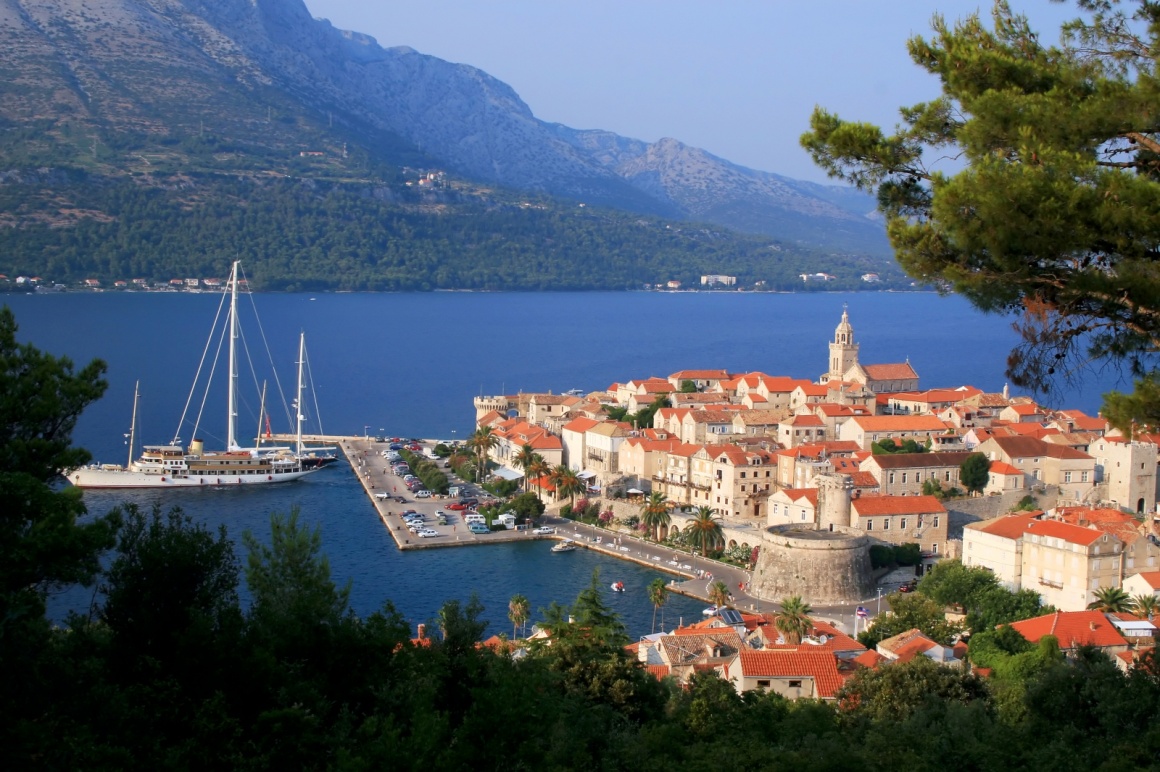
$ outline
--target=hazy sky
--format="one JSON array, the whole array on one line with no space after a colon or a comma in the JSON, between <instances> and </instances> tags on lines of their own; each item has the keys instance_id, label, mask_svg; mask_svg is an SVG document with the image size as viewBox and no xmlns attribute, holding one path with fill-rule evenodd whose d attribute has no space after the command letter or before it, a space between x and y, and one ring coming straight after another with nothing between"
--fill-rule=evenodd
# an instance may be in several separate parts
<instances>
[{"instance_id":1,"label":"hazy sky","mask_svg":"<svg viewBox=\"0 0 1160 772\"><path fill-rule=\"evenodd\" d=\"M797 144L814 106L819 104L847 118L894 126L899 108L938 95L937 82L910 61L904 44L911 35L929 33L931 16L937 11L953 21L980 9L989 21L991 4L961 0L866 0L733 0L588 0L566 3L553 0L394 0L374 4L361 0L305 0L311 12L340 28L372 34L383 47L404 45L445 60L472 65L511 85L538 118L582 129L604 129L649 142L668 136L742 165L806 180L827 181ZM1073 5L1038 0L1011 0L1011 6L1027 15L1045 43L1057 43L1059 22L1077 15Z\"/></svg>"}]
</instances>

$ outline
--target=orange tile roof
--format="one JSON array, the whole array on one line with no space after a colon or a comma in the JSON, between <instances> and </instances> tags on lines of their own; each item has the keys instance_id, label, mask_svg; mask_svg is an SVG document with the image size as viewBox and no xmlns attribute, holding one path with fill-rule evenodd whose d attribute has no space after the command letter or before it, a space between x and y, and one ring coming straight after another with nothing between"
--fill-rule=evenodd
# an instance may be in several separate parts
<instances>
[{"instance_id":1,"label":"orange tile roof","mask_svg":"<svg viewBox=\"0 0 1160 772\"><path fill-rule=\"evenodd\" d=\"M584 417L578 417L563 426L561 430L565 430L580 433L584 432L600 423L590 418Z\"/></svg>"},{"instance_id":2,"label":"orange tile roof","mask_svg":"<svg viewBox=\"0 0 1160 772\"><path fill-rule=\"evenodd\" d=\"M1038 519L1044 513L1037 512L1004 516L988 521L986 525L976 530L1008 539L1015 540L1021 539L1030 524Z\"/></svg>"},{"instance_id":3,"label":"orange tile roof","mask_svg":"<svg viewBox=\"0 0 1160 772\"><path fill-rule=\"evenodd\" d=\"M870 649L855 657L852 661L864 667L873 669L882 663L888 661L885 657L872 649Z\"/></svg>"},{"instance_id":4,"label":"orange tile roof","mask_svg":"<svg viewBox=\"0 0 1160 772\"><path fill-rule=\"evenodd\" d=\"M863 496L853 500L851 506L857 513L859 517L889 515L945 514L947 510L935 496Z\"/></svg>"},{"instance_id":5,"label":"orange tile roof","mask_svg":"<svg viewBox=\"0 0 1160 772\"><path fill-rule=\"evenodd\" d=\"M1150 572L1142 572L1139 574L1144 581L1155 590L1156 589L1160 589L1160 571L1154 571Z\"/></svg>"},{"instance_id":6,"label":"orange tile roof","mask_svg":"<svg viewBox=\"0 0 1160 772\"><path fill-rule=\"evenodd\" d=\"M1025 533L1032 533L1037 535L1058 538L1067 542L1085 546L1092 544L1104 534L1095 528L1086 528L1061 522L1048 520L1038 520L1028 524Z\"/></svg>"},{"instance_id":7,"label":"orange tile roof","mask_svg":"<svg viewBox=\"0 0 1160 772\"><path fill-rule=\"evenodd\" d=\"M800 389L806 397L827 397L829 389L826 386L806 383L808 384L800 384L795 390Z\"/></svg>"},{"instance_id":8,"label":"orange tile roof","mask_svg":"<svg viewBox=\"0 0 1160 772\"><path fill-rule=\"evenodd\" d=\"M877 489L880 488L880 483L871 472L855 471L850 474L854 488L858 489L869 488Z\"/></svg>"},{"instance_id":9,"label":"orange tile roof","mask_svg":"<svg viewBox=\"0 0 1160 772\"><path fill-rule=\"evenodd\" d=\"M874 364L860 365L870 379L875 380L902 380L919 378L909 362L904 363Z\"/></svg>"},{"instance_id":10,"label":"orange tile roof","mask_svg":"<svg viewBox=\"0 0 1160 772\"><path fill-rule=\"evenodd\" d=\"M913 415L909 416L861 416L850 419L866 432L895 432L899 433L925 431L944 431L947 427L945 422L933 415Z\"/></svg>"},{"instance_id":11,"label":"orange tile roof","mask_svg":"<svg viewBox=\"0 0 1160 772\"><path fill-rule=\"evenodd\" d=\"M813 678L816 688L816 696L820 698L832 698L843 683L843 679L838 671L836 657L829 652L775 650L753 651L743 648L739 653L741 661L742 673L748 677L770 676L779 677L798 677Z\"/></svg>"},{"instance_id":12,"label":"orange tile roof","mask_svg":"<svg viewBox=\"0 0 1160 772\"><path fill-rule=\"evenodd\" d=\"M1099 611L1078 611L1064 612L1058 611L1053 614L1046 615L1009 624L1030 642L1037 643L1044 635L1052 635L1056 637L1061 648L1070 649L1082 645L1090 645L1098 647L1127 646L1127 641L1109 621L1104 613Z\"/></svg>"},{"instance_id":13,"label":"orange tile roof","mask_svg":"<svg viewBox=\"0 0 1160 772\"><path fill-rule=\"evenodd\" d=\"M787 394L792 392L800 386L807 386L812 384L807 380L797 379L781 376L776 377L770 376L765 376L761 378L761 383L769 393L780 393Z\"/></svg>"},{"instance_id":14,"label":"orange tile roof","mask_svg":"<svg viewBox=\"0 0 1160 772\"><path fill-rule=\"evenodd\" d=\"M1024 473L1019 468L1005 462L995 460L991 462L989 466L989 471L994 474L1003 475L1021 475Z\"/></svg>"},{"instance_id":15,"label":"orange tile roof","mask_svg":"<svg viewBox=\"0 0 1160 772\"><path fill-rule=\"evenodd\" d=\"M669 376L670 379L687 380L719 380L728 379L730 375L727 370L719 369L708 369L698 370L694 369L677 371Z\"/></svg>"},{"instance_id":16,"label":"orange tile roof","mask_svg":"<svg viewBox=\"0 0 1160 772\"><path fill-rule=\"evenodd\" d=\"M821 418L813 414L798 414L788 418L783 422L785 425L801 427L820 427L825 425Z\"/></svg>"}]
</instances>

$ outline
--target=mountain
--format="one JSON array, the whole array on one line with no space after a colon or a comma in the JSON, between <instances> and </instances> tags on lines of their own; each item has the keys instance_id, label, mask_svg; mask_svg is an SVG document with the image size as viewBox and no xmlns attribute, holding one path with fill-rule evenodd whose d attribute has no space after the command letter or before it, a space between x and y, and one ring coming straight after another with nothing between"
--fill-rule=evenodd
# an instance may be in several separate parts
<instances>
[{"instance_id":1,"label":"mountain","mask_svg":"<svg viewBox=\"0 0 1160 772\"><path fill-rule=\"evenodd\" d=\"M205 171L229 175L314 175L342 181L361 178L399 182L399 167L439 168L471 184L548 195L650 215L712 223L805 246L866 254L887 255L883 227L870 216L874 202L847 189L815 185L741 167L669 138L652 144L601 131L579 130L540 121L510 87L472 66L450 63L405 47L384 48L367 35L335 29L328 21L313 18L301 0L0 0L0 170L27 180L30 169L68 167L104 179L128 176L141 184L182 185L181 174Z\"/></svg>"}]
</instances>

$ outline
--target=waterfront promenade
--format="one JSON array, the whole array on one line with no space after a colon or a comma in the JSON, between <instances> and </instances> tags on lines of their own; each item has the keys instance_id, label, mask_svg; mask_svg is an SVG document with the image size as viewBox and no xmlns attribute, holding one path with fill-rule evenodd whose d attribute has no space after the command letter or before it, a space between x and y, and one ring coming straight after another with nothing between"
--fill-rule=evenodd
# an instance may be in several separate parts
<instances>
[{"instance_id":1,"label":"waterfront promenade","mask_svg":"<svg viewBox=\"0 0 1160 772\"><path fill-rule=\"evenodd\" d=\"M678 551L632 535L575 522L548 511L539 522L555 529L551 535L534 534L530 529L493 531L486 534L473 534L468 530L460 512L446 509L456 498L435 496L427 499L416 499L393 472L380 452L388 446L363 436L328 436L303 437L313 442L325 442L340 447L381 521L401 551L474 546L521 541L543 541L545 550L558 539L571 539L578 547L642 565L671 575L669 591L710 603L709 590L714 581L724 582L732 596L730 605L743 611L776 612L780 607L774 600L760 598L746 592L752 575L743 568ZM857 605L867 608L871 620L879 611L882 597L898 588L909 577L899 574L885 577L880 581L882 595L864 599L856 603L814 608L814 616L836 624L844 630L853 632ZM407 510L421 512L427 525L438 533L436 537L422 538L410 532L400 516ZM488 494L457 478L448 469L447 473L452 484L467 487L472 496L485 500ZM438 525L435 519L441 510L447 517L447 525ZM425 439L422 444L432 446L438 441ZM286 437L274 436L274 440L285 441Z\"/></svg>"}]
</instances>

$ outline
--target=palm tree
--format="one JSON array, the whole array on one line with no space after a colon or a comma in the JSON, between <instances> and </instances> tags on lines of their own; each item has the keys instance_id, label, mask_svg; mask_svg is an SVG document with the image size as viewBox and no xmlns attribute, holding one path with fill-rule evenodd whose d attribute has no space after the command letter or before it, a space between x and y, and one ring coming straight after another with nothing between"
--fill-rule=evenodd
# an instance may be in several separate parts
<instances>
[{"instance_id":1,"label":"palm tree","mask_svg":"<svg viewBox=\"0 0 1160 772\"><path fill-rule=\"evenodd\" d=\"M550 472L553 483L556 487L557 497L565 495L569 496L569 506L574 504L575 495L586 490L585 482L579 478L577 472L562 464L557 466Z\"/></svg>"},{"instance_id":2,"label":"palm tree","mask_svg":"<svg viewBox=\"0 0 1160 772\"><path fill-rule=\"evenodd\" d=\"M1088 609L1106 612L1123 612L1131 610L1131 599L1127 592L1118 587L1103 587L1098 589L1094 593L1096 600L1088 605Z\"/></svg>"},{"instance_id":3,"label":"palm tree","mask_svg":"<svg viewBox=\"0 0 1160 772\"><path fill-rule=\"evenodd\" d=\"M513 623L513 641L516 637L516 630L524 625L527 621L530 615L530 604L528 599L521 594L516 594L509 600L509 618Z\"/></svg>"},{"instance_id":4,"label":"palm tree","mask_svg":"<svg viewBox=\"0 0 1160 772\"><path fill-rule=\"evenodd\" d=\"M539 482L543 476L549 474L551 470L550 466L540 454L536 453L528 465L526 474L537 480L537 495L538 499L542 500L542 487Z\"/></svg>"},{"instance_id":5,"label":"palm tree","mask_svg":"<svg viewBox=\"0 0 1160 772\"><path fill-rule=\"evenodd\" d=\"M801 596L793 596L782 600L782 608L775 618L775 626L784 636L787 642L794 645L800 644L802 640L812 629L813 623L809 616L813 608L807 603L803 602Z\"/></svg>"},{"instance_id":6,"label":"palm tree","mask_svg":"<svg viewBox=\"0 0 1160 772\"><path fill-rule=\"evenodd\" d=\"M492 427L484 426L477 429L467 440L467 444L475 453L477 457L477 483L481 480L487 468L487 459L489 451L498 445L499 439L493 433Z\"/></svg>"},{"instance_id":7,"label":"palm tree","mask_svg":"<svg viewBox=\"0 0 1160 772\"><path fill-rule=\"evenodd\" d=\"M659 541L660 528L668 526L671 521L666 500L663 494L658 491L653 491L642 505L641 520L652 534L654 540Z\"/></svg>"},{"instance_id":8,"label":"palm tree","mask_svg":"<svg viewBox=\"0 0 1160 772\"><path fill-rule=\"evenodd\" d=\"M648 598L654 607L652 630L655 634L656 622L656 613L665 603L667 599L666 586L664 580L658 577L651 582L647 587ZM663 616L662 618L662 631L663 629Z\"/></svg>"},{"instance_id":9,"label":"palm tree","mask_svg":"<svg viewBox=\"0 0 1160 772\"><path fill-rule=\"evenodd\" d=\"M703 559L708 551L719 549L724 546L724 537L722 527L715 515L715 509L707 506L700 506L694 512L694 519L688 523L691 543L696 547L700 548Z\"/></svg>"},{"instance_id":10,"label":"palm tree","mask_svg":"<svg viewBox=\"0 0 1160 772\"><path fill-rule=\"evenodd\" d=\"M728 587L724 581L716 580L709 587L708 592L710 600L718 609L725 607L728 603L730 592Z\"/></svg>"},{"instance_id":11,"label":"palm tree","mask_svg":"<svg viewBox=\"0 0 1160 772\"><path fill-rule=\"evenodd\" d=\"M513 457L514 463L524 471L523 489L526 493L528 490L528 482L529 470L535 458L536 454L533 448L530 444L525 443Z\"/></svg>"},{"instance_id":12,"label":"palm tree","mask_svg":"<svg viewBox=\"0 0 1160 772\"><path fill-rule=\"evenodd\" d=\"M1160 614L1160 600L1155 595L1148 593L1133 596L1131 599L1131 610L1140 617L1152 620L1156 615Z\"/></svg>"}]
</instances>

